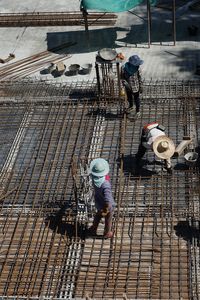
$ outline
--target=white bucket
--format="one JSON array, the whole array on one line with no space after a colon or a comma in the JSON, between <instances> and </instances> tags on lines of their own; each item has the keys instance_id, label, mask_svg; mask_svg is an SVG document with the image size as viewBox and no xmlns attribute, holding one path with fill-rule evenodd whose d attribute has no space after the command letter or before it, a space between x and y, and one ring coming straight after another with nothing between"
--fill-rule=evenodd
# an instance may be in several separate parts
<instances>
[{"instance_id":1,"label":"white bucket","mask_svg":"<svg viewBox=\"0 0 200 300\"><path fill-rule=\"evenodd\" d=\"M194 166L196 164L198 157L198 153L194 152L188 152L188 153L184 155L185 160L187 165L190 166Z\"/></svg>"}]
</instances>

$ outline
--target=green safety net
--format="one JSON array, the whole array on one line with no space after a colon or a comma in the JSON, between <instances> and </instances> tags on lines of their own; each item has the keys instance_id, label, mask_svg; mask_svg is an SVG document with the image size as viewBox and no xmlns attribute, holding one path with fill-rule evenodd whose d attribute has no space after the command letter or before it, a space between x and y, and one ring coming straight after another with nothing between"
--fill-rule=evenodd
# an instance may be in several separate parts
<instances>
[{"instance_id":1,"label":"green safety net","mask_svg":"<svg viewBox=\"0 0 200 300\"><path fill-rule=\"evenodd\" d=\"M143 0L82 0L81 3L81 7L85 9L86 10L97 10L107 12L120 12L127 11L137 6L143 2L145 1ZM158 0L149 0L149 1L151 5L155 5L157 1Z\"/></svg>"}]
</instances>

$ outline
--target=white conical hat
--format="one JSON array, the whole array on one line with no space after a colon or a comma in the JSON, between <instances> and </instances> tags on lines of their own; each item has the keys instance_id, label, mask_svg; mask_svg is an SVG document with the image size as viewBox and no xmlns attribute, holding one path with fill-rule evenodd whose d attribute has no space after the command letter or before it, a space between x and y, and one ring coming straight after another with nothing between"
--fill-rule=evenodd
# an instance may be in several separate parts
<instances>
[{"instance_id":1,"label":"white conical hat","mask_svg":"<svg viewBox=\"0 0 200 300\"><path fill-rule=\"evenodd\" d=\"M175 146L172 140L166 136L164 135L165 136L161 136L157 137L153 143L153 150L156 156L163 159L167 159L173 156L173 155L175 151Z\"/></svg>"}]
</instances>

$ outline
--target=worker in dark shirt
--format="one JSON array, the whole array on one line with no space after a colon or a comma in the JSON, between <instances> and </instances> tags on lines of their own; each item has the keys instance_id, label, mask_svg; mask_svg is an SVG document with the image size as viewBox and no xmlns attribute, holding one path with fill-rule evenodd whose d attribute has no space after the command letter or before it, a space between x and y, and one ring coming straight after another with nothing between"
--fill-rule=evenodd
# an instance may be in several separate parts
<instances>
[{"instance_id":1,"label":"worker in dark shirt","mask_svg":"<svg viewBox=\"0 0 200 300\"><path fill-rule=\"evenodd\" d=\"M140 66L141 65L143 64L143 60L140 59L138 55L132 55L129 59L122 67L121 71L122 85L124 86L127 96L127 100L129 104L129 108L127 109L127 113L131 115L134 115L134 117L139 117L141 113L140 112L140 94L142 91L142 82ZM135 103L135 107L134 109L134 105Z\"/></svg>"}]
</instances>

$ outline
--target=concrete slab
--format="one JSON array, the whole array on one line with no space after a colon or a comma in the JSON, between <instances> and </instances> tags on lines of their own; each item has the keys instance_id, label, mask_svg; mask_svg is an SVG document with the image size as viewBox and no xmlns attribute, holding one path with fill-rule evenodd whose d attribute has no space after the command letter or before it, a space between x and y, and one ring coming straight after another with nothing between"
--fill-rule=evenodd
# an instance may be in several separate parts
<instances>
[{"instance_id":1,"label":"concrete slab","mask_svg":"<svg viewBox=\"0 0 200 300\"><path fill-rule=\"evenodd\" d=\"M75 76L68 76L64 75L55 78L50 74L42 74L39 72L29 75L44 80L49 79L61 82L92 79L96 76L94 67L96 55L98 50L105 47L114 48L119 52L123 52L126 60L131 54L138 54L144 60L143 71L143 77L146 79L170 79L174 78L182 80L190 80L199 79L200 76L195 74L196 66L200 64L200 29L199 22L200 12L188 8L178 19L176 23L176 46L173 45L172 18L172 13L171 11L156 7L152 8L152 32L151 37L152 45L148 48L147 21L146 5L136 7L132 12L119 13L115 27L105 28L90 27L89 36L85 33L84 27L77 26L43 27L9 28L0 28L1 45L3 45L0 50L0 57L5 58L11 53L15 54L16 58L10 63L32 55L67 42L76 42L75 46L66 49L66 53L71 53L72 57L63 61L67 71L71 64L77 64L81 65L89 63L93 64L92 72L87 75L79 74ZM78 0L70 1L67 5L65 0L57 2L50 0L48 2L39 0L35 1L25 0L1 0L0 7L1 12L41 12L78 11L80 3ZM193 36L189 35L188 26L194 25L198 27L197 35Z\"/></svg>"}]
</instances>

